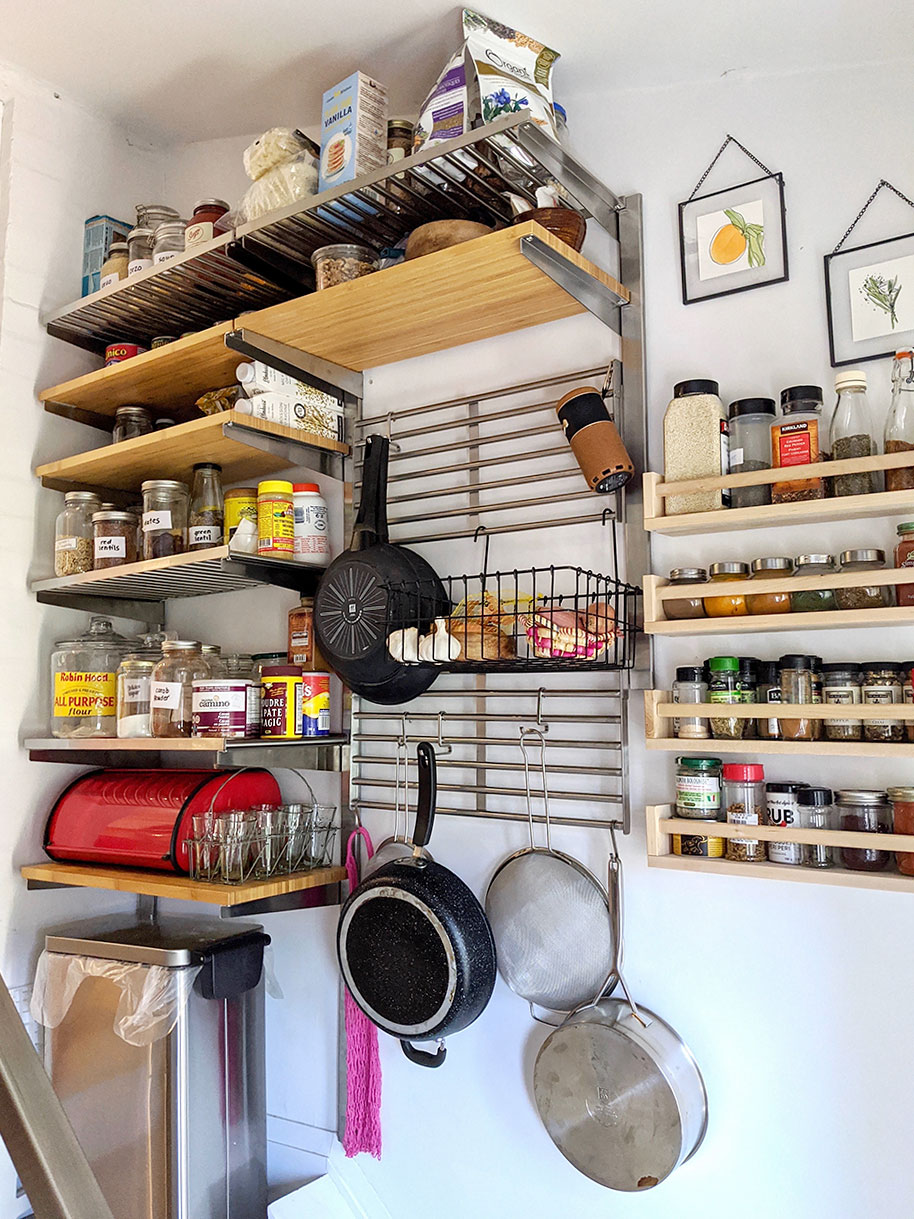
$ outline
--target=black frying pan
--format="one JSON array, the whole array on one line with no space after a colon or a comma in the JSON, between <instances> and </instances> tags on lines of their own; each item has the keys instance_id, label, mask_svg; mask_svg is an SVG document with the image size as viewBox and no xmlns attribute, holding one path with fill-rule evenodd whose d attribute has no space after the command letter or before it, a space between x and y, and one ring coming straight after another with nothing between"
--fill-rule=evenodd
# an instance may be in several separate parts
<instances>
[{"instance_id":1,"label":"black frying pan","mask_svg":"<svg viewBox=\"0 0 914 1219\"><path fill-rule=\"evenodd\" d=\"M414 627L425 633L435 618L447 616L451 607L440 579L428 563L412 551L389 542L386 502L389 440L381 435L371 435L366 440L360 503L350 547L331 564L320 580L315 600L315 632L321 652L334 672L356 693L378 704L397 704L411 700L429 688L438 674L428 666L405 665L389 657L386 638L395 630Z\"/></svg>"},{"instance_id":2,"label":"black frying pan","mask_svg":"<svg viewBox=\"0 0 914 1219\"><path fill-rule=\"evenodd\" d=\"M399 1038L405 1055L416 1064L435 1068L443 1062L447 1051L442 1044L434 1054L414 1048L412 1041L439 1040L470 1025L482 1013L492 995L496 973L495 944L483 907L464 882L441 864L418 856L418 850L428 842L434 821L435 791L435 754L429 742L420 742L417 752L418 774L417 818L414 839L417 854L395 860L375 872L352 893L342 909L337 936L338 959L347 988L362 1011L382 1030Z\"/></svg>"}]
</instances>

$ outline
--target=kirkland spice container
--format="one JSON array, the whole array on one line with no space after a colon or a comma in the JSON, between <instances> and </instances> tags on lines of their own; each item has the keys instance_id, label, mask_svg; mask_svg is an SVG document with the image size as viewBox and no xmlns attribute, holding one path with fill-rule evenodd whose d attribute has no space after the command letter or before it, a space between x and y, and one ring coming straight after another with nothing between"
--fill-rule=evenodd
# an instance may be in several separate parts
<instances>
[{"instance_id":1,"label":"kirkland spice container","mask_svg":"<svg viewBox=\"0 0 914 1219\"><path fill-rule=\"evenodd\" d=\"M780 395L781 415L771 426L772 467L779 468L809 464L829 460L830 456L822 419L823 393L820 386L794 386L783 390ZM778 503L804 501L824 498L826 493L825 481L822 477L778 481L771 486L771 503Z\"/></svg>"}]
</instances>

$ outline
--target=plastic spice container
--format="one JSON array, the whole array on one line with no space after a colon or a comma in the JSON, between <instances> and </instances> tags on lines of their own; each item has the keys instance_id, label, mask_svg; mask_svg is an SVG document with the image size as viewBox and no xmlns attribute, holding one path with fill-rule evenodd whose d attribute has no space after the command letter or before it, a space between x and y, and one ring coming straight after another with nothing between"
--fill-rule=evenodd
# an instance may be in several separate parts
<instances>
[{"instance_id":1,"label":"plastic spice container","mask_svg":"<svg viewBox=\"0 0 914 1219\"><path fill-rule=\"evenodd\" d=\"M787 827L799 825L798 794L808 786L804 783L790 782L768 782L766 786L766 806L765 825ZM780 841L769 841L767 845L769 862L798 867L802 862L802 844Z\"/></svg>"},{"instance_id":2,"label":"plastic spice container","mask_svg":"<svg viewBox=\"0 0 914 1219\"><path fill-rule=\"evenodd\" d=\"M151 228L138 227L131 230L128 234L128 276L133 276L153 266L153 243L154 235Z\"/></svg>"},{"instance_id":3,"label":"plastic spice container","mask_svg":"<svg viewBox=\"0 0 914 1219\"><path fill-rule=\"evenodd\" d=\"M318 483L293 484L293 516L294 536L293 553L296 560L300 562L326 566L330 560L329 522L327 505L321 494Z\"/></svg>"},{"instance_id":4,"label":"plastic spice container","mask_svg":"<svg viewBox=\"0 0 914 1219\"><path fill-rule=\"evenodd\" d=\"M898 539L895 549L894 560L896 568L914 566L914 522L907 522L897 526L897 533ZM914 605L914 583L895 585L896 603L900 606Z\"/></svg>"},{"instance_id":5,"label":"plastic spice container","mask_svg":"<svg viewBox=\"0 0 914 1219\"><path fill-rule=\"evenodd\" d=\"M837 606L835 591L829 588L813 588L790 592L792 612L821 612L835 610ZM818 576L834 573L836 568L834 557L826 554L797 555L794 574L797 577Z\"/></svg>"},{"instance_id":6,"label":"plastic spice container","mask_svg":"<svg viewBox=\"0 0 914 1219\"><path fill-rule=\"evenodd\" d=\"M779 659L782 712L786 711L788 704L800 704L811 705L813 701L813 689L814 669L813 658L804 654L788 654ZM808 741L820 739L821 721L810 717L786 718L783 713L779 720L782 739Z\"/></svg>"},{"instance_id":7,"label":"plastic spice container","mask_svg":"<svg viewBox=\"0 0 914 1219\"><path fill-rule=\"evenodd\" d=\"M726 412L720 399L718 382L710 380L696 379L678 383L674 386L672 399L664 415L664 478L666 482L703 477L726 475L729 471L729 438ZM717 490L670 496L665 501L666 515L714 510L729 506L729 492Z\"/></svg>"},{"instance_id":8,"label":"plastic spice container","mask_svg":"<svg viewBox=\"0 0 914 1219\"><path fill-rule=\"evenodd\" d=\"M156 661L141 654L132 653L123 658L118 668L116 680L117 702L117 737L131 739L152 737L151 718L151 683Z\"/></svg>"},{"instance_id":9,"label":"plastic spice container","mask_svg":"<svg viewBox=\"0 0 914 1219\"><path fill-rule=\"evenodd\" d=\"M747 594L746 601L748 612L753 615L791 612L791 598L789 592L770 592L762 594ZM751 566L751 580L768 580L791 576L793 572L793 560L786 557L766 557L753 560Z\"/></svg>"},{"instance_id":10,"label":"plastic spice container","mask_svg":"<svg viewBox=\"0 0 914 1219\"><path fill-rule=\"evenodd\" d=\"M914 834L914 787L890 787L886 794L892 805L892 813L894 832L898 834ZM905 875L914 875L914 853L900 851L895 853L898 870Z\"/></svg>"},{"instance_id":11,"label":"plastic spice container","mask_svg":"<svg viewBox=\"0 0 914 1219\"><path fill-rule=\"evenodd\" d=\"M884 792L868 790L844 790L835 792L835 804L841 830L858 831L874 833L890 833L892 828L891 808ZM860 848L840 847L841 863L850 870L861 871L882 871L890 862L890 852L868 847Z\"/></svg>"},{"instance_id":12,"label":"plastic spice container","mask_svg":"<svg viewBox=\"0 0 914 1219\"><path fill-rule=\"evenodd\" d=\"M217 199L203 199L194 205L193 214L187 225L185 233L185 248L210 240L215 235L214 226L216 221L228 212L229 208L225 201Z\"/></svg>"},{"instance_id":13,"label":"plastic spice container","mask_svg":"<svg viewBox=\"0 0 914 1219\"><path fill-rule=\"evenodd\" d=\"M143 481L141 488L143 496L143 515L142 522L144 559L152 559L185 552L186 545L188 506L188 487L181 481L162 479Z\"/></svg>"},{"instance_id":14,"label":"plastic spice container","mask_svg":"<svg viewBox=\"0 0 914 1219\"><path fill-rule=\"evenodd\" d=\"M262 671L261 734L263 738L293 739L302 737L302 672L298 666L287 665L265 666Z\"/></svg>"},{"instance_id":15,"label":"plastic spice container","mask_svg":"<svg viewBox=\"0 0 914 1219\"><path fill-rule=\"evenodd\" d=\"M823 664L823 692L825 705L838 706L849 706L858 705L862 702L861 685L861 672L857 666L841 662ZM863 739L863 720L850 718L846 719L824 719L824 735L826 739L836 741L858 741Z\"/></svg>"},{"instance_id":16,"label":"plastic spice container","mask_svg":"<svg viewBox=\"0 0 914 1219\"><path fill-rule=\"evenodd\" d=\"M709 703L722 704L739 704L743 700L739 688L739 661L737 657L723 656L710 658L708 664L710 674L708 699ZM710 719L711 736L718 739L743 739L745 720L741 718L719 716L715 716Z\"/></svg>"},{"instance_id":17,"label":"plastic spice container","mask_svg":"<svg viewBox=\"0 0 914 1219\"><path fill-rule=\"evenodd\" d=\"M677 758L675 815L679 817L712 820L719 820L721 809L721 759L712 757L682 757Z\"/></svg>"},{"instance_id":18,"label":"plastic spice container","mask_svg":"<svg viewBox=\"0 0 914 1219\"><path fill-rule=\"evenodd\" d=\"M157 738L191 737L193 728L193 682L210 678L210 666L203 656L201 643L195 641L167 640L163 644L163 659L156 664L153 674L151 692L151 705L152 735Z\"/></svg>"},{"instance_id":19,"label":"plastic spice container","mask_svg":"<svg viewBox=\"0 0 914 1219\"><path fill-rule=\"evenodd\" d=\"M893 363L892 380L893 390L891 404L884 430L884 450L886 454L914 451L914 351L905 350L896 352ZM885 471L885 487L887 491L906 490L914 489L914 464L910 467Z\"/></svg>"},{"instance_id":20,"label":"plastic spice container","mask_svg":"<svg viewBox=\"0 0 914 1219\"><path fill-rule=\"evenodd\" d=\"M776 413L775 400L763 398L748 398L732 402L729 407L729 469L731 474L771 469L771 426ZM734 487L731 491L731 506L735 508L765 505L771 503L771 485L763 483L747 487Z\"/></svg>"},{"instance_id":21,"label":"plastic spice container","mask_svg":"<svg viewBox=\"0 0 914 1219\"><path fill-rule=\"evenodd\" d=\"M191 496L188 532L188 551L203 550L222 544L224 529L224 509L221 477L222 467L214 463L204 462L193 465L193 484Z\"/></svg>"},{"instance_id":22,"label":"plastic spice container","mask_svg":"<svg viewBox=\"0 0 914 1219\"><path fill-rule=\"evenodd\" d=\"M838 396L830 432L831 457L834 461L872 456L878 452L871 414L866 394L867 381L865 371L854 370L838 373L835 378L835 386ZM855 473L836 475L834 479L834 495L839 496L870 494L877 489L873 471L861 471Z\"/></svg>"},{"instance_id":23,"label":"plastic spice container","mask_svg":"<svg viewBox=\"0 0 914 1219\"><path fill-rule=\"evenodd\" d=\"M155 229L153 249L153 260L155 266L177 257L185 251L185 232L186 224L182 219L161 224Z\"/></svg>"},{"instance_id":24,"label":"plastic spice container","mask_svg":"<svg viewBox=\"0 0 914 1219\"><path fill-rule=\"evenodd\" d=\"M93 570L93 530L92 517L100 508L100 502L94 492L72 491L65 494L64 509L57 515L55 526L54 570L57 577L78 574Z\"/></svg>"},{"instance_id":25,"label":"plastic spice container","mask_svg":"<svg viewBox=\"0 0 914 1219\"><path fill-rule=\"evenodd\" d=\"M129 248L127 242L114 242L110 245L108 254L100 270L99 288L105 288L116 284L127 277L129 261Z\"/></svg>"},{"instance_id":26,"label":"plastic spice container","mask_svg":"<svg viewBox=\"0 0 914 1219\"><path fill-rule=\"evenodd\" d=\"M663 601L663 610L667 619L678 620L705 617L704 601L702 597L683 597ZM669 578L669 585L679 584L686 585L706 582L708 574L706 570L701 568L680 568L671 570Z\"/></svg>"},{"instance_id":27,"label":"plastic spice container","mask_svg":"<svg viewBox=\"0 0 914 1219\"><path fill-rule=\"evenodd\" d=\"M380 268L380 260L373 250L357 244L341 243L321 247L313 252L311 259L315 272L317 289L321 290L371 274Z\"/></svg>"},{"instance_id":28,"label":"plastic spice container","mask_svg":"<svg viewBox=\"0 0 914 1219\"><path fill-rule=\"evenodd\" d=\"M677 667L675 680L672 686L672 702L677 703L701 703L707 701L708 685L705 679L703 667ZM673 732L676 737L684 739L707 739L710 735L707 719L696 717L683 717L673 719Z\"/></svg>"},{"instance_id":29,"label":"plastic spice container","mask_svg":"<svg viewBox=\"0 0 914 1219\"><path fill-rule=\"evenodd\" d=\"M258 519L257 498L257 487L242 487L227 491L224 495L224 540L226 544L230 542L241 520L246 519L252 522L256 528Z\"/></svg>"},{"instance_id":30,"label":"plastic spice container","mask_svg":"<svg viewBox=\"0 0 914 1219\"><path fill-rule=\"evenodd\" d=\"M738 686L741 704L755 704L757 700L758 670L760 662L756 657L739 657ZM752 719L745 719L743 723L743 738L755 738L757 734L756 721Z\"/></svg>"},{"instance_id":31,"label":"plastic spice container","mask_svg":"<svg viewBox=\"0 0 914 1219\"><path fill-rule=\"evenodd\" d=\"M806 829L833 830L833 794L831 789L820 787L805 787L798 794L799 818L801 827ZM827 844L810 844L802 844L802 864L807 867L824 868L832 866L835 861L835 849Z\"/></svg>"},{"instance_id":32,"label":"plastic spice container","mask_svg":"<svg viewBox=\"0 0 914 1219\"><path fill-rule=\"evenodd\" d=\"M722 617L747 615L748 611L745 594L741 593L725 595L722 588L717 596L707 596L703 598L705 611L708 617ZM749 567L747 563L727 561L712 564L710 568L710 583L718 585L749 578Z\"/></svg>"},{"instance_id":33,"label":"plastic spice container","mask_svg":"<svg viewBox=\"0 0 914 1219\"><path fill-rule=\"evenodd\" d=\"M757 695L757 702L767 704L781 704L780 673L779 663L772 661L764 661L759 664ZM758 738L769 740L781 740L780 722L778 718L767 718L756 721Z\"/></svg>"},{"instance_id":34,"label":"plastic spice container","mask_svg":"<svg viewBox=\"0 0 914 1219\"><path fill-rule=\"evenodd\" d=\"M146 409L140 406L126 406L116 409L115 420L112 439L114 443L152 433L154 428L152 417Z\"/></svg>"},{"instance_id":35,"label":"plastic spice container","mask_svg":"<svg viewBox=\"0 0 914 1219\"><path fill-rule=\"evenodd\" d=\"M106 510L93 513L93 570L104 570L137 561L136 537L137 520L133 513L115 510Z\"/></svg>"},{"instance_id":36,"label":"plastic spice container","mask_svg":"<svg viewBox=\"0 0 914 1219\"><path fill-rule=\"evenodd\" d=\"M830 459L821 416L823 401L822 389L818 386L794 386L782 390L780 397L781 415L771 427L771 443L772 467L779 468L816 463ZM777 481L771 488L771 503L795 502L825 498L825 479L819 477Z\"/></svg>"},{"instance_id":37,"label":"plastic spice container","mask_svg":"<svg viewBox=\"0 0 914 1219\"><path fill-rule=\"evenodd\" d=\"M52 680L53 700L52 735L57 738L115 737L117 729L116 712L116 674L120 661L129 649L129 641L114 631L110 619L95 616L90 619L88 631L75 639L58 641L52 654Z\"/></svg>"},{"instance_id":38,"label":"plastic spice container","mask_svg":"<svg viewBox=\"0 0 914 1219\"><path fill-rule=\"evenodd\" d=\"M903 700L903 666L895 662L867 662L862 668L862 702L864 706L875 706L901 704ZM864 739L871 742L899 742L905 739L904 721L887 718L883 719L868 719L864 721Z\"/></svg>"},{"instance_id":39,"label":"plastic spice container","mask_svg":"<svg viewBox=\"0 0 914 1219\"><path fill-rule=\"evenodd\" d=\"M723 765L722 805L728 824L755 826L764 824L765 809L764 771L762 765L734 763ZM727 859L745 862L763 862L766 857L765 843L759 840L727 838L726 854Z\"/></svg>"},{"instance_id":40,"label":"plastic spice container","mask_svg":"<svg viewBox=\"0 0 914 1219\"><path fill-rule=\"evenodd\" d=\"M835 597L838 608L843 610L883 608L891 604L891 585L875 585L847 588L836 588ZM873 548L846 550L839 557L842 572L856 572L885 570L885 551Z\"/></svg>"},{"instance_id":41,"label":"plastic spice container","mask_svg":"<svg viewBox=\"0 0 914 1219\"><path fill-rule=\"evenodd\" d=\"M267 480L258 485L258 555L285 558L293 558L294 540L293 487L291 482L280 480Z\"/></svg>"}]
</instances>

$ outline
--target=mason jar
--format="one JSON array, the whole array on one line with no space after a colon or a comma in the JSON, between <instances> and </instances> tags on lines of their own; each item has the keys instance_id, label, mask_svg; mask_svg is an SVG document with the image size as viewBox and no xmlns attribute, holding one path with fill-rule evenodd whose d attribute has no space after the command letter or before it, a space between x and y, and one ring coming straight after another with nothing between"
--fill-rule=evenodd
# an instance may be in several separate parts
<instances>
[{"instance_id":1,"label":"mason jar","mask_svg":"<svg viewBox=\"0 0 914 1219\"><path fill-rule=\"evenodd\" d=\"M185 235L186 223L183 219L160 224L155 231L153 249L153 260L154 266L170 260L185 252Z\"/></svg>"},{"instance_id":2,"label":"mason jar","mask_svg":"<svg viewBox=\"0 0 914 1219\"><path fill-rule=\"evenodd\" d=\"M189 498L188 485L176 480L158 479L144 481L141 487L143 498L143 514L142 523L144 560L182 553L186 550Z\"/></svg>"},{"instance_id":3,"label":"mason jar","mask_svg":"<svg viewBox=\"0 0 914 1219\"><path fill-rule=\"evenodd\" d=\"M93 567L93 534L92 515L100 510L100 501L94 492L82 491L70 491L65 494L64 508L56 518L55 533L54 568L56 577L65 576L91 571Z\"/></svg>"},{"instance_id":4,"label":"mason jar","mask_svg":"<svg viewBox=\"0 0 914 1219\"><path fill-rule=\"evenodd\" d=\"M130 653L123 658L117 672L117 737L131 739L148 738L152 736L151 719L151 680L156 661L139 653Z\"/></svg>"},{"instance_id":5,"label":"mason jar","mask_svg":"<svg viewBox=\"0 0 914 1219\"><path fill-rule=\"evenodd\" d=\"M202 644L196 641L178 640L165 640L163 644L163 658L156 665L152 675L151 702L152 735L157 738L192 737L193 719L193 681L212 677L210 665L202 653Z\"/></svg>"},{"instance_id":6,"label":"mason jar","mask_svg":"<svg viewBox=\"0 0 914 1219\"><path fill-rule=\"evenodd\" d=\"M875 834L892 832L892 810L885 793L879 790L839 790L834 795L841 830L869 832ZM872 847L840 847L841 863L848 869L858 871L882 871L890 862L890 852Z\"/></svg>"}]
</instances>

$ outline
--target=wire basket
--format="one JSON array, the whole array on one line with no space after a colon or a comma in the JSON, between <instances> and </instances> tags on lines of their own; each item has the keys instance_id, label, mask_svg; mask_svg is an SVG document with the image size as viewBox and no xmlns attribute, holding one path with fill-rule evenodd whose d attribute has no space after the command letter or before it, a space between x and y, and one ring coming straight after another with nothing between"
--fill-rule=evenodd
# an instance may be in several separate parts
<instances>
[{"instance_id":1,"label":"wire basket","mask_svg":"<svg viewBox=\"0 0 914 1219\"><path fill-rule=\"evenodd\" d=\"M331 863L337 831L335 824L336 806L290 804L282 806L263 806L247 810L230 810L215 814L211 811L193 818L193 837L187 840L191 879L226 884L237 884L325 867Z\"/></svg>"},{"instance_id":2,"label":"wire basket","mask_svg":"<svg viewBox=\"0 0 914 1219\"><path fill-rule=\"evenodd\" d=\"M442 581L451 607L448 617L431 622L422 615L434 588L433 581L408 581L389 586L387 649L393 658L404 663L431 666L450 672L529 671L583 669L628 669L634 662L639 590L612 577L569 566L548 567L444 577ZM416 606L413 618L404 606Z\"/></svg>"}]
</instances>

